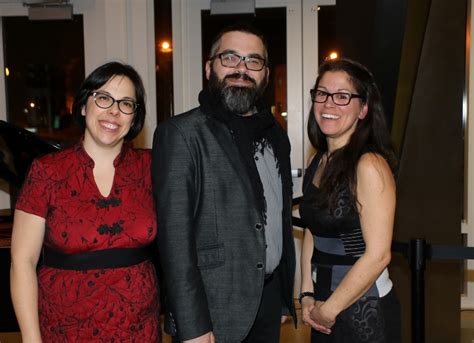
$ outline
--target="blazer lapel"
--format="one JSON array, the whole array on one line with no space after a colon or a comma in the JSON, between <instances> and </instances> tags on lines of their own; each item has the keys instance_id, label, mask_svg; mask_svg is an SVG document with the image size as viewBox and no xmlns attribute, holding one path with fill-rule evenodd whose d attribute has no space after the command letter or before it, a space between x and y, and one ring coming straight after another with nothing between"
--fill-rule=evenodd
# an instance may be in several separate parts
<instances>
[{"instance_id":1,"label":"blazer lapel","mask_svg":"<svg viewBox=\"0 0 474 343\"><path fill-rule=\"evenodd\" d=\"M235 169L236 173L241 181L247 189L247 194L252 195L250 198L254 201L253 190L249 178L248 172L245 167L243 162L239 151L235 145L231 134L227 128L224 124L219 123L211 118L208 118L208 121L210 130L215 137L218 143L219 147L225 152L224 154L227 158L231 166Z\"/></svg>"}]
</instances>

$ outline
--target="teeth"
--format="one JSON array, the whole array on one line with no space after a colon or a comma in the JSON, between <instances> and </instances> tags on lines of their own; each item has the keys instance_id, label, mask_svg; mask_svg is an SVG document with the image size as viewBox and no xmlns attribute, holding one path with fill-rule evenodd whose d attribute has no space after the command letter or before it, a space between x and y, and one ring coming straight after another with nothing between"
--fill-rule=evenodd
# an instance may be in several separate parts
<instances>
[{"instance_id":1,"label":"teeth","mask_svg":"<svg viewBox=\"0 0 474 343\"><path fill-rule=\"evenodd\" d=\"M321 116L326 119L338 119L340 116L339 115L324 113L322 113Z\"/></svg>"},{"instance_id":2,"label":"teeth","mask_svg":"<svg viewBox=\"0 0 474 343\"><path fill-rule=\"evenodd\" d=\"M111 123L109 123L103 122L102 125L107 128L110 129L115 129L119 126L118 125Z\"/></svg>"}]
</instances>

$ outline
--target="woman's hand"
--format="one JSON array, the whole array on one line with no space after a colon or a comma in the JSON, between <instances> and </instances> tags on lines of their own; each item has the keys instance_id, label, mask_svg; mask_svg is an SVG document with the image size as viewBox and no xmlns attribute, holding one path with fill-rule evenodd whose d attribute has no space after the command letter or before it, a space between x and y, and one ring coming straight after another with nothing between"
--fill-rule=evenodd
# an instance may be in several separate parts
<instances>
[{"instance_id":1,"label":"woman's hand","mask_svg":"<svg viewBox=\"0 0 474 343\"><path fill-rule=\"evenodd\" d=\"M326 334L331 334L331 327L335 324L336 316L329 313L324 306L325 302L319 301L314 301L314 305L309 313L309 317L311 322L316 325L312 325L316 330Z\"/></svg>"},{"instance_id":2,"label":"woman's hand","mask_svg":"<svg viewBox=\"0 0 474 343\"><path fill-rule=\"evenodd\" d=\"M312 327L316 330L326 334L330 334L331 332L330 328L322 325L318 322L313 319L311 315L312 311L316 308L318 303L322 303L318 301L313 300L315 299L311 297L304 297L301 302L302 306L302 319L304 324Z\"/></svg>"},{"instance_id":3,"label":"woman's hand","mask_svg":"<svg viewBox=\"0 0 474 343\"><path fill-rule=\"evenodd\" d=\"M310 297L305 297L301 299L302 311L302 320L305 325L309 326L313 326L312 324L313 320L310 317L310 313L314 307L315 306L315 302L314 298Z\"/></svg>"}]
</instances>

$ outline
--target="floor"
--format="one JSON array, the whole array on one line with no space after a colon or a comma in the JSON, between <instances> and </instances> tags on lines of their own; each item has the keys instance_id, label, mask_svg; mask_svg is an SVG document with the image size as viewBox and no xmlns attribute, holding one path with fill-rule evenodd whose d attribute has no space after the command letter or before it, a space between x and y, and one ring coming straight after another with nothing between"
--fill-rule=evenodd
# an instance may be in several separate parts
<instances>
[{"instance_id":1,"label":"floor","mask_svg":"<svg viewBox=\"0 0 474 343\"><path fill-rule=\"evenodd\" d=\"M474 343L474 310L463 310L465 311L461 311L461 343Z\"/></svg>"},{"instance_id":2,"label":"floor","mask_svg":"<svg viewBox=\"0 0 474 343\"><path fill-rule=\"evenodd\" d=\"M296 330L291 322L283 323L282 329L280 343L293 343L300 342L304 343L309 342L310 332L309 328L303 325L298 325L298 329ZM460 343L474 343L474 310L470 311L461 311L461 339ZM20 333L0 333L0 343L21 343ZM171 343L171 339L165 334L163 338L163 343Z\"/></svg>"}]
</instances>

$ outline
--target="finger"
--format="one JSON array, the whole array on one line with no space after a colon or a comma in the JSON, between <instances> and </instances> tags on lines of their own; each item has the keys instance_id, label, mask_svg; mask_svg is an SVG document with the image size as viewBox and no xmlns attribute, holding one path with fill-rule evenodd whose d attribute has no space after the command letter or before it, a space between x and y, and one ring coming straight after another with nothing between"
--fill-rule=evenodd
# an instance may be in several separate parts
<instances>
[{"instance_id":1,"label":"finger","mask_svg":"<svg viewBox=\"0 0 474 343\"><path fill-rule=\"evenodd\" d=\"M304 318L306 322L307 323L312 326L315 330L320 331L325 333L329 333L331 332L330 328L327 327L315 321L311 318Z\"/></svg>"},{"instance_id":2,"label":"finger","mask_svg":"<svg viewBox=\"0 0 474 343\"><path fill-rule=\"evenodd\" d=\"M316 329L319 326L321 326L315 322L311 319L306 319L305 321L306 325L310 326Z\"/></svg>"},{"instance_id":3,"label":"finger","mask_svg":"<svg viewBox=\"0 0 474 343\"><path fill-rule=\"evenodd\" d=\"M319 324L316 324L316 328L315 328L316 330L321 332L325 334L330 334L331 332L331 330L324 326Z\"/></svg>"},{"instance_id":4,"label":"finger","mask_svg":"<svg viewBox=\"0 0 474 343\"><path fill-rule=\"evenodd\" d=\"M319 328L318 328L315 330L324 334L329 335L331 332L325 329Z\"/></svg>"}]
</instances>

